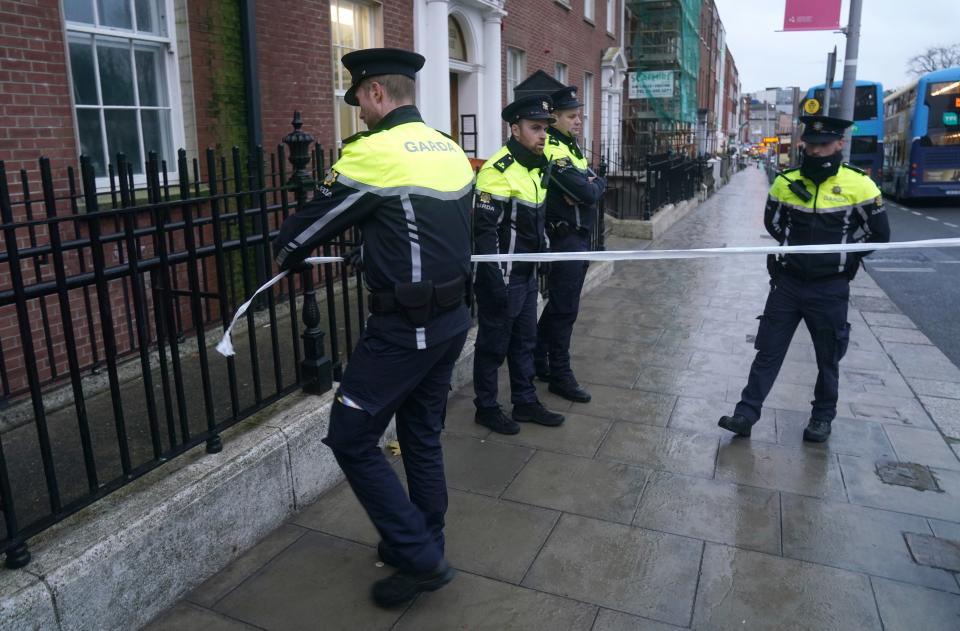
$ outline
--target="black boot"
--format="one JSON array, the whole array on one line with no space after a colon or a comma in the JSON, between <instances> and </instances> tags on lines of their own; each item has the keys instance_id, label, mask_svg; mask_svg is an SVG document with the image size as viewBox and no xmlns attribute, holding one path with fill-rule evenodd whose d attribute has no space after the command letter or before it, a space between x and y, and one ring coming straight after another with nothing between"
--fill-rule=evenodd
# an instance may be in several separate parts
<instances>
[{"instance_id":1,"label":"black boot","mask_svg":"<svg viewBox=\"0 0 960 631\"><path fill-rule=\"evenodd\" d=\"M827 440L831 432L831 423L828 421L816 420L811 417L803 433L803 440L810 442L821 443Z\"/></svg>"},{"instance_id":2,"label":"black boot","mask_svg":"<svg viewBox=\"0 0 960 631\"><path fill-rule=\"evenodd\" d=\"M512 414L514 420L518 422L531 422L547 426L558 426L564 422L564 415L547 410L538 400L537 402L515 405Z\"/></svg>"},{"instance_id":3,"label":"black boot","mask_svg":"<svg viewBox=\"0 0 960 631\"><path fill-rule=\"evenodd\" d=\"M591 400L591 394L578 383L575 379L563 382L551 382L548 387L549 392L553 393L565 399L575 402L586 403Z\"/></svg>"},{"instance_id":4,"label":"black boot","mask_svg":"<svg viewBox=\"0 0 960 631\"><path fill-rule=\"evenodd\" d=\"M499 406L494 408L478 408L475 415L475 422L488 428L497 433L509 435L517 434L520 430L520 426L503 412Z\"/></svg>"},{"instance_id":5,"label":"black boot","mask_svg":"<svg viewBox=\"0 0 960 631\"><path fill-rule=\"evenodd\" d=\"M734 414L735 415L721 417L717 425L742 437L749 437L751 433L752 422L740 415Z\"/></svg>"},{"instance_id":6,"label":"black boot","mask_svg":"<svg viewBox=\"0 0 960 631\"><path fill-rule=\"evenodd\" d=\"M399 571L387 578L375 582L372 588L372 596L377 605L386 608L401 605L411 600L421 593L436 590L444 586L454 578L455 571L444 558L433 570L422 572L411 572Z\"/></svg>"}]
</instances>

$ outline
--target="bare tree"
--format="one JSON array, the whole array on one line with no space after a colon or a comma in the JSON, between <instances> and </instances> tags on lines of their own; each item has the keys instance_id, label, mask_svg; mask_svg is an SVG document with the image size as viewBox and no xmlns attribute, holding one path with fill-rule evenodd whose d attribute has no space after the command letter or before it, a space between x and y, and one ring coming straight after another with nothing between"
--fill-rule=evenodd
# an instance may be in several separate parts
<instances>
[{"instance_id":1,"label":"bare tree","mask_svg":"<svg viewBox=\"0 0 960 631\"><path fill-rule=\"evenodd\" d=\"M960 66L960 43L947 46L934 46L929 48L925 51L909 59L908 64L908 69L911 74L918 76L938 70L955 66Z\"/></svg>"}]
</instances>

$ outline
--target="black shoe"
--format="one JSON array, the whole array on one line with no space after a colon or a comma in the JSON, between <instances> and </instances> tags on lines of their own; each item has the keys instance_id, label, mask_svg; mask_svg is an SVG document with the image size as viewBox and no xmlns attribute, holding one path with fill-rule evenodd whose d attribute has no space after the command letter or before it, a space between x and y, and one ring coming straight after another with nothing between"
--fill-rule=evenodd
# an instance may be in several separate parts
<instances>
[{"instance_id":1,"label":"black shoe","mask_svg":"<svg viewBox=\"0 0 960 631\"><path fill-rule=\"evenodd\" d=\"M372 596L377 605L386 608L397 606L408 602L421 593L436 590L449 583L455 577L455 571L444 558L433 570L425 572L409 572L399 571L387 578L375 582L372 588Z\"/></svg>"},{"instance_id":2,"label":"black shoe","mask_svg":"<svg viewBox=\"0 0 960 631\"><path fill-rule=\"evenodd\" d=\"M751 434L751 428L753 424L747 419L741 415L733 414L735 415L721 417L717 425L742 437L749 437Z\"/></svg>"},{"instance_id":3,"label":"black shoe","mask_svg":"<svg viewBox=\"0 0 960 631\"><path fill-rule=\"evenodd\" d=\"M475 416L475 422L488 428L497 433L509 435L517 434L520 430L520 426L512 419L505 414L499 406L495 408L483 408L477 409Z\"/></svg>"},{"instance_id":4,"label":"black shoe","mask_svg":"<svg viewBox=\"0 0 960 631\"><path fill-rule=\"evenodd\" d=\"M537 378L541 381L545 382L549 382L551 376L548 362L544 360L535 360L535 374Z\"/></svg>"},{"instance_id":5,"label":"black shoe","mask_svg":"<svg viewBox=\"0 0 960 631\"><path fill-rule=\"evenodd\" d=\"M547 426L558 426L564 422L564 416L558 413L549 411L538 401L537 402L517 405L514 406L512 415L514 420L518 422L531 422Z\"/></svg>"},{"instance_id":6,"label":"black shoe","mask_svg":"<svg viewBox=\"0 0 960 631\"><path fill-rule=\"evenodd\" d=\"M831 432L831 423L828 421L816 420L811 418L803 433L803 440L810 442L821 443L827 440Z\"/></svg>"},{"instance_id":7,"label":"black shoe","mask_svg":"<svg viewBox=\"0 0 960 631\"><path fill-rule=\"evenodd\" d=\"M549 392L553 393L565 399L575 402L586 403L592 399L591 394L586 390L575 380L564 382L551 382L548 387Z\"/></svg>"},{"instance_id":8,"label":"black shoe","mask_svg":"<svg viewBox=\"0 0 960 631\"><path fill-rule=\"evenodd\" d=\"M396 568L400 566L400 561L391 548L389 548L385 542L381 540L377 546L377 553L380 560L385 564Z\"/></svg>"}]
</instances>

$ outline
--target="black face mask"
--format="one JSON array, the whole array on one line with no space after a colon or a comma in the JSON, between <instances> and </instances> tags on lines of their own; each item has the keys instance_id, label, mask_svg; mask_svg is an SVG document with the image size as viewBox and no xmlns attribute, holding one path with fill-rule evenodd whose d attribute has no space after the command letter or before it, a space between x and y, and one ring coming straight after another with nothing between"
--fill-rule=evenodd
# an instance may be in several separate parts
<instances>
[{"instance_id":1,"label":"black face mask","mask_svg":"<svg viewBox=\"0 0 960 631\"><path fill-rule=\"evenodd\" d=\"M813 156L805 154L803 155L800 167L801 175L811 180L817 184L821 183L838 172L842 162L842 152L839 151L831 155L825 156Z\"/></svg>"}]
</instances>

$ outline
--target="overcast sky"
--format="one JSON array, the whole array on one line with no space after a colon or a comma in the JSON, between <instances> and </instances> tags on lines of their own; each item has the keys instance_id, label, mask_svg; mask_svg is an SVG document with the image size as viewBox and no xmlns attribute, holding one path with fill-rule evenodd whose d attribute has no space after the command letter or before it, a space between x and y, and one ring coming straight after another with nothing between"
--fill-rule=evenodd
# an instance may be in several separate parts
<instances>
[{"instance_id":1,"label":"overcast sky","mask_svg":"<svg viewBox=\"0 0 960 631\"><path fill-rule=\"evenodd\" d=\"M715 0L727 35L727 42L738 69L743 93L754 92L768 87L797 85L804 89L825 81L827 53L837 46L836 81L842 78L846 39L843 34L829 31L781 32L786 0ZM884 89L896 88L913 79L907 72L907 59L931 46L960 43L960 0L862 0L863 7L857 73L858 79L877 80L884 84ZM842 0L841 26L848 21L849 0Z\"/></svg>"}]
</instances>

